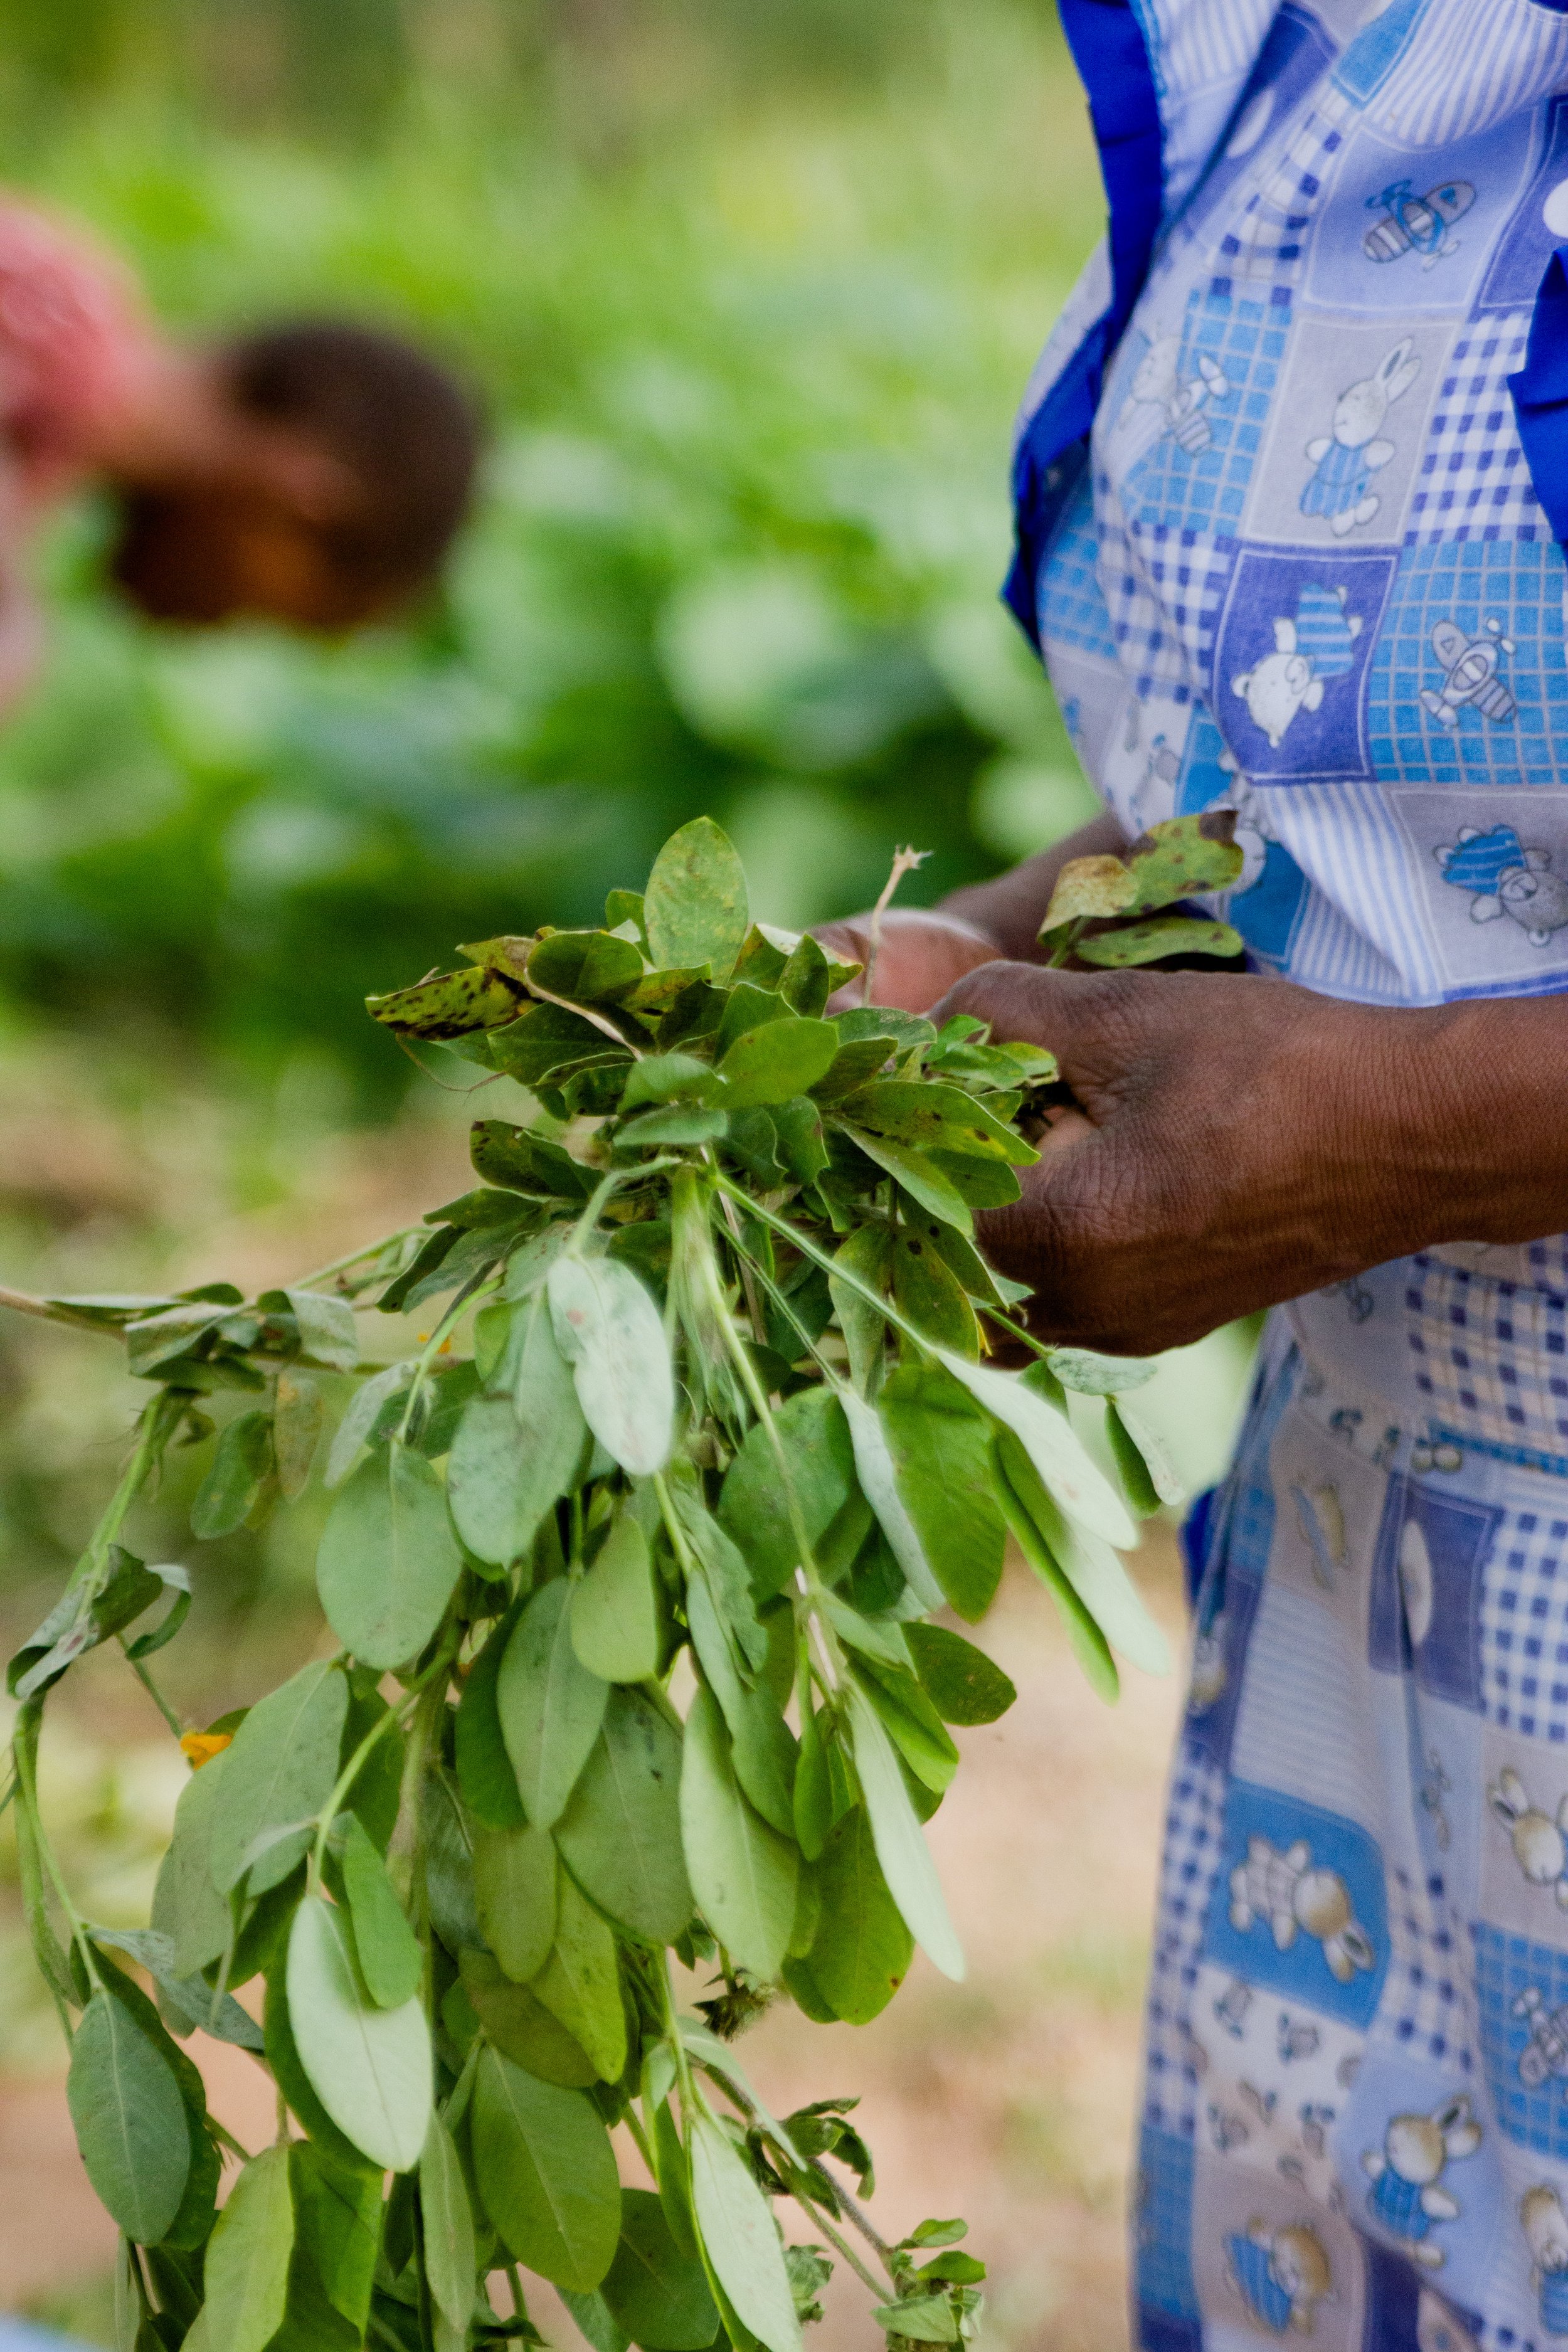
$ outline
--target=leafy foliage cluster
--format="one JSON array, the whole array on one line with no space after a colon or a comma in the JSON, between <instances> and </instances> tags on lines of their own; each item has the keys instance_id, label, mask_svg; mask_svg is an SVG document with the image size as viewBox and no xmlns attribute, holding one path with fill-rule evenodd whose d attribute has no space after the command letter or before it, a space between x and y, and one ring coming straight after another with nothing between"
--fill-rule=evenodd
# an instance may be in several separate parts
<instances>
[{"instance_id":1,"label":"leafy foliage cluster","mask_svg":"<svg viewBox=\"0 0 1568 2352\"><path fill-rule=\"evenodd\" d=\"M532 2339L521 2273L552 2281L595 2352L795 2352L835 2260L858 2273L893 2347L971 2336L985 2275L958 2221L932 2220L889 2243L863 2210L874 2168L843 2096L773 2117L734 2054L735 2035L772 2000L788 1996L814 2021L869 2021L898 1991L917 1943L953 1979L964 1959L923 1832L960 1761L950 1727L994 1721L1016 1696L1002 1669L933 1612L983 1619L1011 1535L1057 1603L1090 1681L1115 1696L1114 1653L1159 1672L1165 1651L1116 1554L1169 1490L1158 1447L1127 1399L1147 1368L1037 1344L973 1243L975 1212L1013 1201L1057 1074L1048 1053L867 1004L830 1012L853 975L812 940L751 923L741 864L718 826L696 819L664 845L643 894L613 891L602 928L484 940L465 967L372 1002L386 1028L523 1079L556 1131L478 1121L475 1190L349 1261L249 1302L223 1284L180 1297L35 1300L35 1311L117 1334L151 1395L118 1492L59 1603L14 1659L14 1798L33 1948L71 2042L70 2103L85 2167L121 2231L121 2342L134 2352L347 2352L364 2344L439 2352ZM38 1818L36 1756L47 1696L88 1650L115 1641L147 1687L190 1599L184 1568L145 1566L127 1544L131 1515L170 1446L213 1440L212 1401L235 1393L192 1513L196 1535L217 1538L302 1492L322 1451L321 1370L360 1376L322 1464L334 1497L317 1561L321 1601L337 1645L246 1710L193 1730L164 1709L192 1766L146 1930L111 1932L82 1915ZM248 2154L212 2117L183 2042L197 2028L250 2051L278 2087L278 2140ZM363 1364L358 1308L432 1312L416 1358ZM1187 826L1142 846L1141 902L1189 885L1202 840ZM1066 1414L1068 1390L1101 1400L1121 1491L1095 1465ZM707 1980L694 2015L679 2011L670 1961ZM1021 1375L986 1360L1003 1336L1032 1360ZM786 2247L773 2210L789 2203L809 2235ZM616 2141L650 2181L623 2189ZM242 2166L218 2209L225 2153Z\"/></svg>"}]
</instances>

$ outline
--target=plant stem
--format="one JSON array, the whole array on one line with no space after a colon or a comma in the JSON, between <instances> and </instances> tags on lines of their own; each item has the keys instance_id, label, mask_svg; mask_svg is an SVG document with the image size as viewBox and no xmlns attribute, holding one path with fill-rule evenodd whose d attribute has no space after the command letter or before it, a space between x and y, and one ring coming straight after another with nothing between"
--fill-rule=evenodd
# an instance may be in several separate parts
<instances>
[{"instance_id":1,"label":"plant stem","mask_svg":"<svg viewBox=\"0 0 1568 2352\"><path fill-rule=\"evenodd\" d=\"M863 2263L852 2247L816 2208L796 2191L791 2190L792 2200L808 2218L814 2227L821 2230L841 2256L879 2302L886 2299L888 2290Z\"/></svg>"},{"instance_id":2,"label":"plant stem","mask_svg":"<svg viewBox=\"0 0 1568 2352\"><path fill-rule=\"evenodd\" d=\"M868 928L868 951L862 986L861 1006L870 1005L872 985L881 941L881 919L905 874L917 868L929 856L930 852L918 852L910 847L900 847L896 850L888 879L870 913Z\"/></svg>"},{"instance_id":3,"label":"plant stem","mask_svg":"<svg viewBox=\"0 0 1568 2352\"><path fill-rule=\"evenodd\" d=\"M0 1286L0 1306L28 1316L69 1327L91 1330L103 1337L115 1338L120 1336L119 1327L106 1324L95 1315L72 1309L67 1306L5 1286Z\"/></svg>"},{"instance_id":4,"label":"plant stem","mask_svg":"<svg viewBox=\"0 0 1568 2352\"><path fill-rule=\"evenodd\" d=\"M126 1648L127 1660L137 1677L144 1686L176 1740L183 1738L184 1728L180 1719L160 1691L151 1673L143 1661L132 1655ZM122 1634L121 1646L126 1647Z\"/></svg>"},{"instance_id":5,"label":"plant stem","mask_svg":"<svg viewBox=\"0 0 1568 2352\"><path fill-rule=\"evenodd\" d=\"M407 1226L315 1269L300 1277L289 1286L298 1289L304 1289L380 1255L395 1243L405 1242L413 1234L424 1234L426 1229L421 1224Z\"/></svg>"}]
</instances>

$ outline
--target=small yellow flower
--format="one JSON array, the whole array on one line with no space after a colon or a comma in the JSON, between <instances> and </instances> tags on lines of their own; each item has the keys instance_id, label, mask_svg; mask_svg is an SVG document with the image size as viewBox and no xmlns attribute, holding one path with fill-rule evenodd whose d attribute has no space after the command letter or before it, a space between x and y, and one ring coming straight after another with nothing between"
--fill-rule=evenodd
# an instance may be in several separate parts
<instances>
[{"instance_id":1,"label":"small yellow flower","mask_svg":"<svg viewBox=\"0 0 1568 2352\"><path fill-rule=\"evenodd\" d=\"M211 1732L188 1732L182 1736L179 1743L193 1769L196 1770L232 1744L232 1734Z\"/></svg>"}]
</instances>

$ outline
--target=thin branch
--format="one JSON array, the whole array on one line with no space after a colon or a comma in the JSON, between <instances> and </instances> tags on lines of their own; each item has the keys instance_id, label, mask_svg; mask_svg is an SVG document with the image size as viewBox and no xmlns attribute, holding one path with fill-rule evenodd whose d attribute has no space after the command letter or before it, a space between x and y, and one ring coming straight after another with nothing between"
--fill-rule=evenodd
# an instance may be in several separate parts
<instances>
[{"instance_id":1,"label":"thin branch","mask_svg":"<svg viewBox=\"0 0 1568 2352\"><path fill-rule=\"evenodd\" d=\"M50 1300L0 1285L0 1306L37 1318L92 1330L103 1336L119 1337L119 1326L106 1325L96 1314L73 1309L60 1302Z\"/></svg>"},{"instance_id":2,"label":"thin branch","mask_svg":"<svg viewBox=\"0 0 1568 2352\"><path fill-rule=\"evenodd\" d=\"M931 853L916 851L911 846L901 846L896 849L888 879L871 911L869 919L867 956L862 985L862 1006L870 1005L873 981L881 940L881 919L904 876L921 866Z\"/></svg>"}]
</instances>

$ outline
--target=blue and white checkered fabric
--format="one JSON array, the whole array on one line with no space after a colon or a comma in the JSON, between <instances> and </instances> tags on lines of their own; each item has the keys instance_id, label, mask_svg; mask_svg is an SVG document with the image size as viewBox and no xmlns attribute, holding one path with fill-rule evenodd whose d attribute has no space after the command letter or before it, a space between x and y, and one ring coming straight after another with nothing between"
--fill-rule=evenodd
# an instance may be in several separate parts
<instances>
[{"instance_id":1,"label":"blue and white checkered fabric","mask_svg":"<svg viewBox=\"0 0 1568 2352\"><path fill-rule=\"evenodd\" d=\"M1330 994L1390 1006L1568 990L1568 705L1563 558L1527 463L1508 380L1525 364L1542 275L1568 232L1568 0L1132 0L1163 121L1163 216L1152 269L1105 374L1090 447L1035 583L1044 654L1088 772L1127 826L1228 804L1247 861L1226 911L1259 966ZM1151 1991L1135 2231L1137 2336L1145 2352L1226 2352L1302 2338L1324 2352L1541 2352L1568 2347L1568 1241L1513 1249L1447 1247L1357 1278L1277 1315L1236 1467L1208 1517L1187 1722L1173 1780ZM1037 373L1026 412L1044 403L1078 339L1064 332ZM1086 280L1083 325L1105 293L1103 260Z\"/></svg>"}]
</instances>

